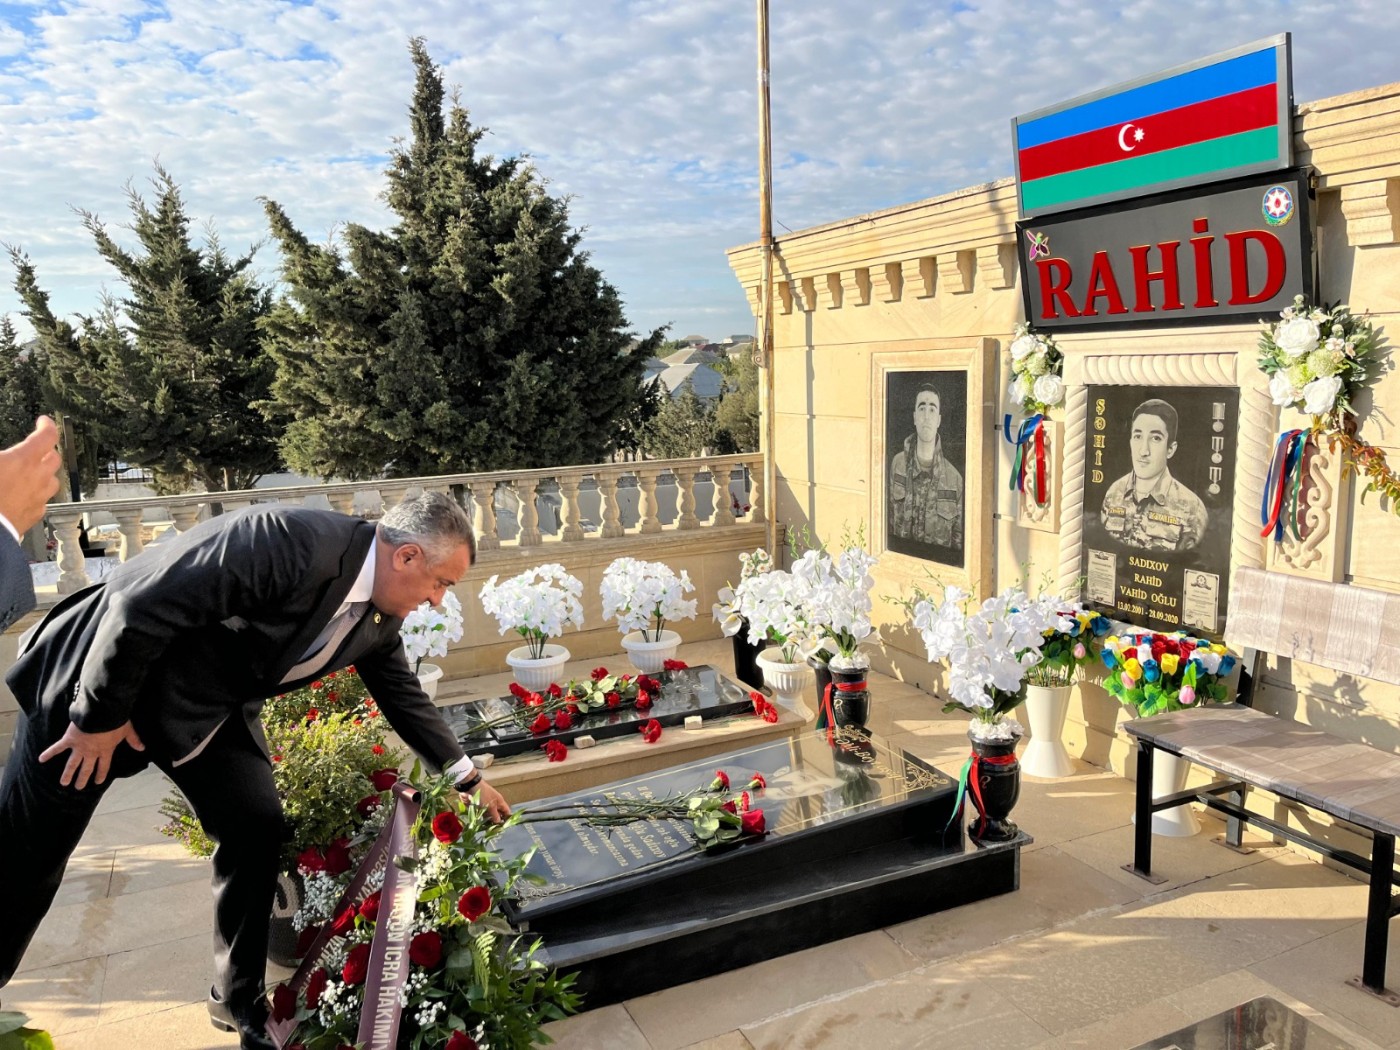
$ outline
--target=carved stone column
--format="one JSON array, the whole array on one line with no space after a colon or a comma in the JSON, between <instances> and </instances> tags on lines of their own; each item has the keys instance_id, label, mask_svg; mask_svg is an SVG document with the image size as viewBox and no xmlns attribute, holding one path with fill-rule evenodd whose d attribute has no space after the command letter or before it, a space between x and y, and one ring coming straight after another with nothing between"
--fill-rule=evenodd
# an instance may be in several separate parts
<instances>
[{"instance_id":1,"label":"carved stone column","mask_svg":"<svg viewBox=\"0 0 1400 1050\"><path fill-rule=\"evenodd\" d=\"M480 481L469 484L468 489L476 506L475 524L476 538L478 551L499 549L500 545L494 507L494 496L496 485L495 481Z\"/></svg>"},{"instance_id":2,"label":"carved stone column","mask_svg":"<svg viewBox=\"0 0 1400 1050\"><path fill-rule=\"evenodd\" d=\"M750 486L750 495L749 499L751 506L750 521L754 523L766 523L766 514L764 508L764 460L760 457L755 461L746 462Z\"/></svg>"},{"instance_id":3,"label":"carved stone column","mask_svg":"<svg viewBox=\"0 0 1400 1050\"><path fill-rule=\"evenodd\" d=\"M81 512L75 509L69 510L50 509L46 515L54 530L57 547L58 565L60 572L56 590L61 595L73 593L89 585L90 581L85 571L84 556L81 549L80 534Z\"/></svg>"},{"instance_id":4,"label":"carved stone column","mask_svg":"<svg viewBox=\"0 0 1400 1050\"><path fill-rule=\"evenodd\" d=\"M609 471L598 475L599 492L602 503L602 517L601 538L616 538L624 535L625 531L620 521L620 510L617 496L619 476L617 472Z\"/></svg>"},{"instance_id":5,"label":"carved stone column","mask_svg":"<svg viewBox=\"0 0 1400 1050\"><path fill-rule=\"evenodd\" d=\"M677 526L679 530L692 530L700 527L700 522L695 512L696 508L695 483L697 471L693 468L672 468L677 482L678 492L678 509Z\"/></svg>"},{"instance_id":6,"label":"carved stone column","mask_svg":"<svg viewBox=\"0 0 1400 1050\"><path fill-rule=\"evenodd\" d=\"M640 487L638 534L650 534L662 532L662 527L659 518L656 489L661 470L653 468L639 468L637 473Z\"/></svg>"},{"instance_id":7,"label":"carved stone column","mask_svg":"<svg viewBox=\"0 0 1400 1050\"><path fill-rule=\"evenodd\" d=\"M179 503L168 506L174 528L177 534L181 535L193 528L198 522L200 510L200 503Z\"/></svg>"},{"instance_id":8,"label":"carved stone column","mask_svg":"<svg viewBox=\"0 0 1400 1050\"><path fill-rule=\"evenodd\" d=\"M379 483L378 487L382 502L382 511L386 512L401 503L406 497L410 486L404 482L386 482Z\"/></svg>"},{"instance_id":9,"label":"carved stone column","mask_svg":"<svg viewBox=\"0 0 1400 1050\"><path fill-rule=\"evenodd\" d=\"M579 523L579 504L580 478L576 473L566 473L558 477L563 503L561 510L561 520L562 524L561 539L565 542L575 542L584 539L584 532Z\"/></svg>"},{"instance_id":10,"label":"carved stone column","mask_svg":"<svg viewBox=\"0 0 1400 1050\"><path fill-rule=\"evenodd\" d=\"M538 526L539 522L536 500L539 478L517 480L516 486L521 502L519 543L521 547L539 546L542 542L542 536Z\"/></svg>"},{"instance_id":11,"label":"carved stone column","mask_svg":"<svg viewBox=\"0 0 1400 1050\"><path fill-rule=\"evenodd\" d=\"M713 482L714 494L714 512L711 523L714 527L734 526L736 514L732 510L732 500L729 484L731 470L728 465L719 466L711 465L710 470Z\"/></svg>"},{"instance_id":12,"label":"carved stone column","mask_svg":"<svg viewBox=\"0 0 1400 1050\"><path fill-rule=\"evenodd\" d=\"M125 562L139 555L143 549L142 528L142 508L129 508L113 512L121 539L119 550L120 561Z\"/></svg>"},{"instance_id":13,"label":"carved stone column","mask_svg":"<svg viewBox=\"0 0 1400 1050\"><path fill-rule=\"evenodd\" d=\"M354 511L355 495L354 491L342 491L327 492L328 502L333 510L346 515L353 515Z\"/></svg>"}]
</instances>

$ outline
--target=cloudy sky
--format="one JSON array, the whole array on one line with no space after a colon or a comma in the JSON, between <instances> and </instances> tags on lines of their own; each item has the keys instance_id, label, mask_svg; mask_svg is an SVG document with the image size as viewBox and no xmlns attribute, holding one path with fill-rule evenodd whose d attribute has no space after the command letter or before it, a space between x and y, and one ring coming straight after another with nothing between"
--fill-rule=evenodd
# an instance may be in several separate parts
<instances>
[{"instance_id":1,"label":"cloudy sky","mask_svg":"<svg viewBox=\"0 0 1400 1050\"><path fill-rule=\"evenodd\" d=\"M192 216L213 222L226 246L240 251L265 236L258 196L275 198L314 240L344 221L384 224L381 170L394 137L404 134L413 75L406 40L421 34L497 154L529 153L557 194L568 194L587 249L621 294L634 330L669 324L672 336L752 332L753 319L724 259L724 249L757 239L755 2L744 0L24 0L0 3L0 240L30 253L59 313L90 312L103 287L116 289L72 209L87 208L116 226L126 219L124 185L144 186L157 159L176 176ZM1301 102L1388 82L1400 74L1400 4L1393 0L834 0L770 0L776 228L793 230L918 199L1011 174L1009 119L1016 114L1285 30L1294 33L1294 96ZM19 308L5 262L0 313ZM256 258L269 278L277 271L275 250L265 245Z\"/></svg>"}]
</instances>

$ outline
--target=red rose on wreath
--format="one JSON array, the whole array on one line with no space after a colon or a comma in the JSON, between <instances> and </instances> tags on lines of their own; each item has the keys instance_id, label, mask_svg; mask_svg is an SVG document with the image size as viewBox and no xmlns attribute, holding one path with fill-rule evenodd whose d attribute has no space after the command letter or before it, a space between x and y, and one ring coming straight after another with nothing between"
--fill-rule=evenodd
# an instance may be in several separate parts
<instances>
[{"instance_id":1,"label":"red rose on wreath","mask_svg":"<svg viewBox=\"0 0 1400 1050\"><path fill-rule=\"evenodd\" d=\"M676 671L688 669L688 664L683 661L672 659L666 659L663 663L663 669L666 671Z\"/></svg>"},{"instance_id":2,"label":"red rose on wreath","mask_svg":"<svg viewBox=\"0 0 1400 1050\"><path fill-rule=\"evenodd\" d=\"M272 1020L280 1022L292 1019L295 1015L297 1006L296 997L287 984L281 983L274 989L270 1011Z\"/></svg>"},{"instance_id":3,"label":"red rose on wreath","mask_svg":"<svg viewBox=\"0 0 1400 1050\"><path fill-rule=\"evenodd\" d=\"M641 731L644 741L649 744L654 743L660 738L662 731L662 726L656 719L652 719L641 726Z\"/></svg>"},{"instance_id":4,"label":"red rose on wreath","mask_svg":"<svg viewBox=\"0 0 1400 1050\"><path fill-rule=\"evenodd\" d=\"M328 973L325 968L319 968L310 975L306 987L306 1005L309 1010L318 1010L320 998L328 982Z\"/></svg>"},{"instance_id":5,"label":"red rose on wreath","mask_svg":"<svg viewBox=\"0 0 1400 1050\"><path fill-rule=\"evenodd\" d=\"M644 711L650 708L653 702L652 697L646 690L639 690L638 694L635 700L634 705L636 709Z\"/></svg>"},{"instance_id":6,"label":"red rose on wreath","mask_svg":"<svg viewBox=\"0 0 1400 1050\"><path fill-rule=\"evenodd\" d=\"M338 838L325 850L325 873L332 876L338 876L350 870L351 862L348 846L348 839Z\"/></svg>"},{"instance_id":7,"label":"red rose on wreath","mask_svg":"<svg viewBox=\"0 0 1400 1050\"><path fill-rule=\"evenodd\" d=\"M367 819L374 810L379 807L382 801L379 795L376 794L365 797L358 801L355 807L358 814L362 819Z\"/></svg>"},{"instance_id":8,"label":"red rose on wreath","mask_svg":"<svg viewBox=\"0 0 1400 1050\"><path fill-rule=\"evenodd\" d=\"M474 921L491 908L491 898L489 890L483 886L475 886L468 889L459 900L458 907L458 912L469 921Z\"/></svg>"},{"instance_id":9,"label":"red rose on wreath","mask_svg":"<svg viewBox=\"0 0 1400 1050\"><path fill-rule=\"evenodd\" d=\"M435 838L439 841L447 844L454 843L460 838L463 828L461 822L456 813L449 810L438 813L432 820L432 831Z\"/></svg>"},{"instance_id":10,"label":"red rose on wreath","mask_svg":"<svg viewBox=\"0 0 1400 1050\"><path fill-rule=\"evenodd\" d=\"M371 773L369 778L377 791L383 791L391 789L399 778L398 768L388 767Z\"/></svg>"},{"instance_id":11,"label":"red rose on wreath","mask_svg":"<svg viewBox=\"0 0 1400 1050\"><path fill-rule=\"evenodd\" d=\"M553 724L548 715L544 713L539 713L529 727L533 734L542 734L547 732L551 729Z\"/></svg>"},{"instance_id":12,"label":"red rose on wreath","mask_svg":"<svg viewBox=\"0 0 1400 1050\"><path fill-rule=\"evenodd\" d=\"M356 944L348 954L342 970L342 980L348 985L360 985L366 980L370 950L370 944Z\"/></svg>"},{"instance_id":13,"label":"red rose on wreath","mask_svg":"<svg viewBox=\"0 0 1400 1050\"><path fill-rule=\"evenodd\" d=\"M479 1050L478 1044L470 1037L460 1030L454 1031L445 1045L444 1050Z\"/></svg>"},{"instance_id":14,"label":"red rose on wreath","mask_svg":"<svg viewBox=\"0 0 1400 1050\"><path fill-rule=\"evenodd\" d=\"M567 748L561 741L555 740L550 740L545 743L543 748L546 754L548 761L553 762L564 761L567 756Z\"/></svg>"},{"instance_id":15,"label":"red rose on wreath","mask_svg":"<svg viewBox=\"0 0 1400 1050\"><path fill-rule=\"evenodd\" d=\"M738 810L734 800L730 799L722 803L721 809L729 813L737 815Z\"/></svg>"},{"instance_id":16,"label":"red rose on wreath","mask_svg":"<svg viewBox=\"0 0 1400 1050\"><path fill-rule=\"evenodd\" d=\"M359 915L368 921L376 921L380 907L382 891L376 890L361 903L359 910Z\"/></svg>"},{"instance_id":17,"label":"red rose on wreath","mask_svg":"<svg viewBox=\"0 0 1400 1050\"><path fill-rule=\"evenodd\" d=\"M605 700L608 707L615 708L619 706L621 701L621 695L616 691L610 691L605 694Z\"/></svg>"},{"instance_id":18,"label":"red rose on wreath","mask_svg":"<svg viewBox=\"0 0 1400 1050\"><path fill-rule=\"evenodd\" d=\"M569 712L565 708L556 712L554 719L554 724L555 728L561 731L570 729L572 726L572 719Z\"/></svg>"},{"instance_id":19,"label":"red rose on wreath","mask_svg":"<svg viewBox=\"0 0 1400 1050\"><path fill-rule=\"evenodd\" d=\"M311 847L299 854L297 860L297 868L304 874L321 873L325 871L325 858L321 851L315 847Z\"/></svg>"},{"instance_id":20,"label":"red rose on wreath","mask_svg":"<svg viewBox=\"0 0 1400 1050\"><path fill-rule=\"evenodd\" d=\"M742 814L741 819L742 831L747 834L761 835L766 833L764 810L759 809L753 809Z\"/></svg>"},{"instance_id":21,"label":"red rose on wreath","mask_svg":"<svg viewBox=\"0 0 1400 1050\"><path fill-rule=\"evenodd\" d=\"M332 921L330 928L331 936L347 936L353 929L357 911L354 905L349 905Z\"/></svg>"},{"instance_id":22,"label":"red rose on wreath","mask_svg":"<svg viewBox=\"0 0 1400 1050\"><path fill-rule=\"evenodd\" d=\"M430 930L420 933L413 937L410 943L409 952L411 962L426 969L434 968L440 963L443 953L443 947L441 935L435 931Z\"/></svg>"}]
</instances>

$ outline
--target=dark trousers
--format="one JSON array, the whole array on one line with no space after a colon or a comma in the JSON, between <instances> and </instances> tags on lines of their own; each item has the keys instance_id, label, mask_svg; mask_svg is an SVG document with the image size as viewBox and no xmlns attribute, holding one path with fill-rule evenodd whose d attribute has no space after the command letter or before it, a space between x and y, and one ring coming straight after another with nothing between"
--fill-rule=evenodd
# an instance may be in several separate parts
<instances>
[{"instance_id":1,"label":"dark trousers","mask_svg":"<svg viewBox=\"0 0 1400 1050\"><path fill-rule=\"evenodd\" d=\"M217 846L213 858L215 992L239 1014L246 1010L262 992L266 961L268 923L287 826L274 787L270 765L237 712L225 722L199 756L175 768L158 758L155 763L174 781ZM62 733L66 720L21 718L0 786L0 901L6 902L6 920L0 923L0 988L10 981L59 887L68 860L79 842L107 785L92 785L80 791L59 784L67 753L40 764L37 757ZM147 765L146 757L121 744L114 758L113 775L128 776Z\"/></svg>"}]
</instances>

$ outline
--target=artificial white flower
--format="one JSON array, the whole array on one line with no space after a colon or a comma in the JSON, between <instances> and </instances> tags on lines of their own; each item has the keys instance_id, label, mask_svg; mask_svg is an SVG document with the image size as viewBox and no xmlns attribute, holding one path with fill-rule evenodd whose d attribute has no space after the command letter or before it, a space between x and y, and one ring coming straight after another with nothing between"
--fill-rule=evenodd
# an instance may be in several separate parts
<instances>
[{"instance_id":1,"label":"artificial white flower","mask_svg":"<svg viewBox=\"0 0 1400 1050\"><path fill-rule=\"evenodd\" d=\"M1274 343L1290 358L1297 358L1308 353L1317 348L1321 334L1316 320L1298 317L1283 322L1277 326L1274 335Z\"/></svg>"},{"instance_id":2,"label":"artificial white flower","mask_svg":"<svg viewBox=\"0 0 1400 1050\"><path fill-rule=\"evenodd\" d=\"M1012 402L1024 402L1032 393L1032 380L1025 375L1019 374L1013 379L1009 389L1009 397Z\"/></svg>"},{"instance_id":3,"label":"artificial white flower","mask_svg":"<svg viewBox=\"0 0 1400 1050\"><path fill-rule=\"evenodd\" d=\"M1064 383L1060 376L1051 373L1043 375L1036 379L1033 389L1034 398L1047 406L1052 407L1061 403L1064 397L1065 389Z\"/></svg>"},{"instance_id":4,"label":"artificial white flower","mask_svg":"<svg viewBox=\"0 0 1400 1050\"><path fill-rule=\"evenodd\" d=\"M479 591L483 609L498 620L501 635L512 629L526 639L533 659L543 657L546 639L561 635L568 624L583 627L584 617L581 603L582 583L559 564L550 562L500 583L494 574Z\"/></svg>"},{"instance_id":5,"label":"artificial white flower","mask_svg":"<svg viewBox=\"0 0 1400 1050\"><path fill-rule=\"evenodd\" d=\"M620 632L641 631L645 640L658 641L666 621L695 618L697 604L696 600L685 600L681 595L694 589L687 572L683 571L678 575L664 563L639 561L631 558L620 558L613 561L604 572L600 587L604 618L615 618Z\"/></svg>"},{"instance_id":6,"label":"artificial white flower","mask_svg":"<svg viewBox=\"0 0 1400 1050\"><path fill-rule=\"evenodd\" d=\"M1269 383L1269 392L1274 405L1282 407L1290 406L1302 397L1302 392L1294 385L1286 371L1280 370L1271 377Z\"/></svg>"},{"instance_id":7,"label":"artificial white flower","mask_svg":"<svg viewBox=\"0 0 1400 1050\"><path fill-rule=\"evenodd\" d=\"M415 668L426 658L446 656L448 645L460 640L463 635L463 616L460 602L452 591L448 590L444 595L440 612L426 601L405 617L400 629L401 638L408 658Z\"/></svg>"},{"instance_id":8,"label":"artificial white flower","mask_svg":"<svg viewBox=\"0 0 1400 1050\"><path fill-rule=\"evenodd\" d=\"M1318 378L1307 384L1302 391L1304 409L1308 414L1317 416L1326 415L1332 411L1342 386L1342 380L1339 376L1333 375Z\"/></svg>"},{"instance_id":9,"label":"artificial white flower","mask_svg":"<svg viewBox=\"0 0 1400 1050\"><path fill-rule=\"evenodd\" d=\"M714 618L721 626L723 635L728 638L737 635L744 625L744 619L738 608L733 588L727 586L720 589L717 595L718 601L713 605L712 610Z\"/></svg>"},{"instance_id":10,"label":"artificial white flower","mask_svg":"<svg viewBox=\"0 0 1400 1050\"><path fill-rule=\"evenodd\" d=\"M1010 346L1011 357L1014 362L1021 362L1029 355L1037 350L1040 342L1034 335L1024 334L1015 339Z\"/></svg>"}]
</instances>

